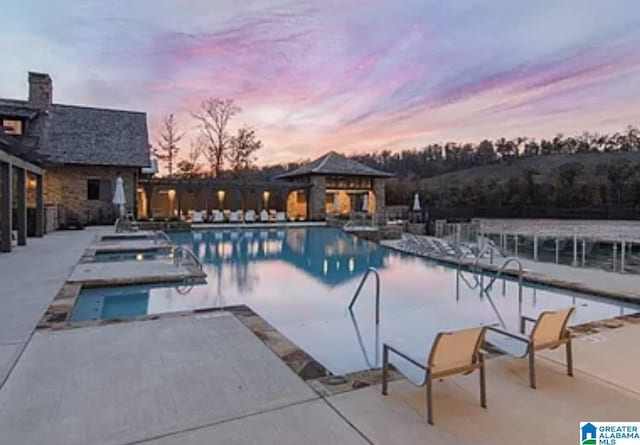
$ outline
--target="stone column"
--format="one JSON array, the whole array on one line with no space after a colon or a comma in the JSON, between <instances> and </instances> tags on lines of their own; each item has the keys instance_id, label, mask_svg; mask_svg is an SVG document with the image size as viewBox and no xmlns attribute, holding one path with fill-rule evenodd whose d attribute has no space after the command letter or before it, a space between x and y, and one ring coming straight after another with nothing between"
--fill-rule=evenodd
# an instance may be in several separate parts
<instances>
[{"instance_id":1,"label":"stone column","mask_svg":"<svg viewBox=\"0 0 640 445\"><path fill-rule=\"evenodd\" d=\"M12 215L12 167L9 163L0 162L0 246L0 252L11 252Z\"/></svg>"},{"instance_id":2,"label":"stone column","mask_svg":"<svg viewBox=\"0 0 640 445\"><path fill-rule=\"evenodd\" d=\"M38 173L36 176L36 192L35 217L35 237L43 237L45 230L44 200L43 175Z\"/></svg>"},{"instance_id":3,"label":"stone column","mask_svg":"<svg viewBox=\"0 0 640 445\"><path fill-rule=\"evenodd\" d=\"M16 227L18 234L17 245L26 245L27 231L27 208L26 185L26 171L22 168L16 168L15 172L16 174L16 213Z\"/></svg>"},{"instance_id":4,"label":"stone column","mask_svg":"<svg viewBox=\"0 0 640 445\"><path fill-rule=\"evenodd\" d=\"M309 219L314 220L325 220L326 216L325 206L326 200L326 178L323 176L312 176L310 179L311 187L307 204L308 208Z\"/></svg>"},{"instance_id":5,"label":"stone column","mask_svg":"<svg viewBox=\"0 0 640 445\"><path fill-rule=\"evenodd\" d=\"M376 212L378 216L378 221L385 221L386 207L386 193L385 189L386 179L384 178L373 178L373 192L375 196L376 206Z\"/></svg>"}]
</instances>

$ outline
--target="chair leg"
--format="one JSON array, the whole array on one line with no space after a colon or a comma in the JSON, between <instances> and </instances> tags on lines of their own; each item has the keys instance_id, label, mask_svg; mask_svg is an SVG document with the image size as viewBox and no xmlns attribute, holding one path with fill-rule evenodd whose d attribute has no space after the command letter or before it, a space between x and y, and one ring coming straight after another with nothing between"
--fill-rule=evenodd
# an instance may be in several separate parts
<instances>
[{"instance_id":1,"label":"chair leg","mask_svg":"<svg viewBox=\"0 0 640 445\"><path fill-rule=\"evenodd\" d=\"M481 355L480 362L480 389L481 405L484 409L485 408L487 407L486 400L486 383L485 366L484 359Z\"/></svg>"},{"instance_id":2,"label":"chair leg","mask_svg":"<svg viewBox=\"0 0 640 445\"><path fill-rule=\"evenodd\" d=\"M535 364L535 351L532 345L529 350L529 369L530 387L534 389L536 389L536 385Z\"/></svg>"},{"instance_id":3,"label":"chair leg","mask_svg":"<svg viewBox=\"0 0 640 445\"><path fill-rule=\"evenodd\" d=\"M388 392L388 361L389 351L386 345L383 345L383 356L382 379L382 394L387 396Z\"/></svg>"},{"instance_id":4,"label":"chair leg","mask_svg":"<svg viewBox=\"0 0 640 445\"><path fill-rule=\"evenodd\" d=\"M567 369L567 373L569 376L573 376L573 363L572 346L572 342L570 338L566 344L566 351Z\"/></svg>"},{"instance_id":5,"label":"chair leg","mask_svg":"<svg viewBox=\"0 0 640 445\"><path fill-rule=\"evenodd\" d=\"M434 424L433 420L432 397L432 380L430 374L427 378L426 385L426 396L427 412L427 416L428 422L431 426L432 425Z\"/></svg>"}]
</instances>

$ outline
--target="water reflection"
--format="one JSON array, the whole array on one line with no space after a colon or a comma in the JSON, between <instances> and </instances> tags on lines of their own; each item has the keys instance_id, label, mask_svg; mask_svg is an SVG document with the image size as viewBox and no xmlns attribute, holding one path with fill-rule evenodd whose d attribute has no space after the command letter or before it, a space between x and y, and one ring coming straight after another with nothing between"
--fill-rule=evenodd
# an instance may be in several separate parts
<instances>
[{"instance_id":1,"label":"water reflection","mask_svg":"<svg viewBox=\"0 0 640 445\"><path fill-rule=\"evenodd\" d=\"M308 230L304 228L283 230L237 230L182 233L171 235L175 243L191 248L196 253L203 264L216 266L214 276L220 279L225 268L232 270L235 277L235 282L240 290L252 291L259 278L252 270L261 262L276 261L284 261L329 286L335 286L343 283L362 273L369 267L384 268L388 251L376 245L341 232L329 229Z\"/></svg>"}]
</instances>

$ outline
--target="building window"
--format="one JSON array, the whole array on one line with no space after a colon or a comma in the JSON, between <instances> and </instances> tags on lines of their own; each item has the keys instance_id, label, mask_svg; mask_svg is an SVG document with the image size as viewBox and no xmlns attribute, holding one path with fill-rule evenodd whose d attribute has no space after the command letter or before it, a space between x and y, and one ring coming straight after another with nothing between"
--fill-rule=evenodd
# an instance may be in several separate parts
<instances>
[{"instance_id":1,"label":"building window","mask_svg":"<svg viewBox=\"0 0 640 445\"><path fill-rule=\"evenodd\" d=\"M305 192L301 191L298 191L296 194L296 200L297 204L302 204L306 203L306 196Z\"/></svg>"},{"instance_id":2,"label":"building window","mask_svg":"<svg viewBox=\"0 0 640 445\"><path fill-rule=\"evenodd\" d=\"M7 134L16 135L23 135L23 124L22 120L16 119L2 118L2 125L4 130Z\"/></svg>"},{"instance_id":3,"label":"building window","mask_svg":"<svg viewBox=\"0 0 640 445\"><path fill-rule=\"evenodd\" d=\"M98 179L88 179L87 184L87 199L90 200L99 200L100 198L100 180Z\"/></svg>"}]
</instances>

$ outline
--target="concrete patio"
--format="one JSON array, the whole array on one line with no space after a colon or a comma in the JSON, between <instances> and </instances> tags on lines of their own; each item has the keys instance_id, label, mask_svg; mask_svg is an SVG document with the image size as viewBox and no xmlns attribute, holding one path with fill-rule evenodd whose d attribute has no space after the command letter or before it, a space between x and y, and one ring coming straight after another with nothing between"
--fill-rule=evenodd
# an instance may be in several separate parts
<instances>
[{"instance_id":1,"label":"concrete patio","mask_svg":"<svg viewBox=\"0 0 640 445\"><path fill-rule=\"evenodd\" d=\"M43 238L30 239L28 245L15 248L10 254L0 255L0 327L0 388L10 369L30 337L36 325L87 247L96 234L94 230L74 232L57 232L49 234Z\"/></svg>"},{"instance_id":2,"label":"concrete patio","mask_svg":"<svg viewBox=\"0 0 640 445\"><path fill-rule=\"evenodd\" d=\"M91 443L122 444L157 439L162 443L282 443L281 438L306 438L306 442L320 444L330 437L334 443L367 443L258 339L234 317L228 314L209 314L205 316L173 317L156 320L61 331L37 331L0 395L0 428L5 442L13 444L41 443L66 445Z\"/></svg>"}]
</instances>

